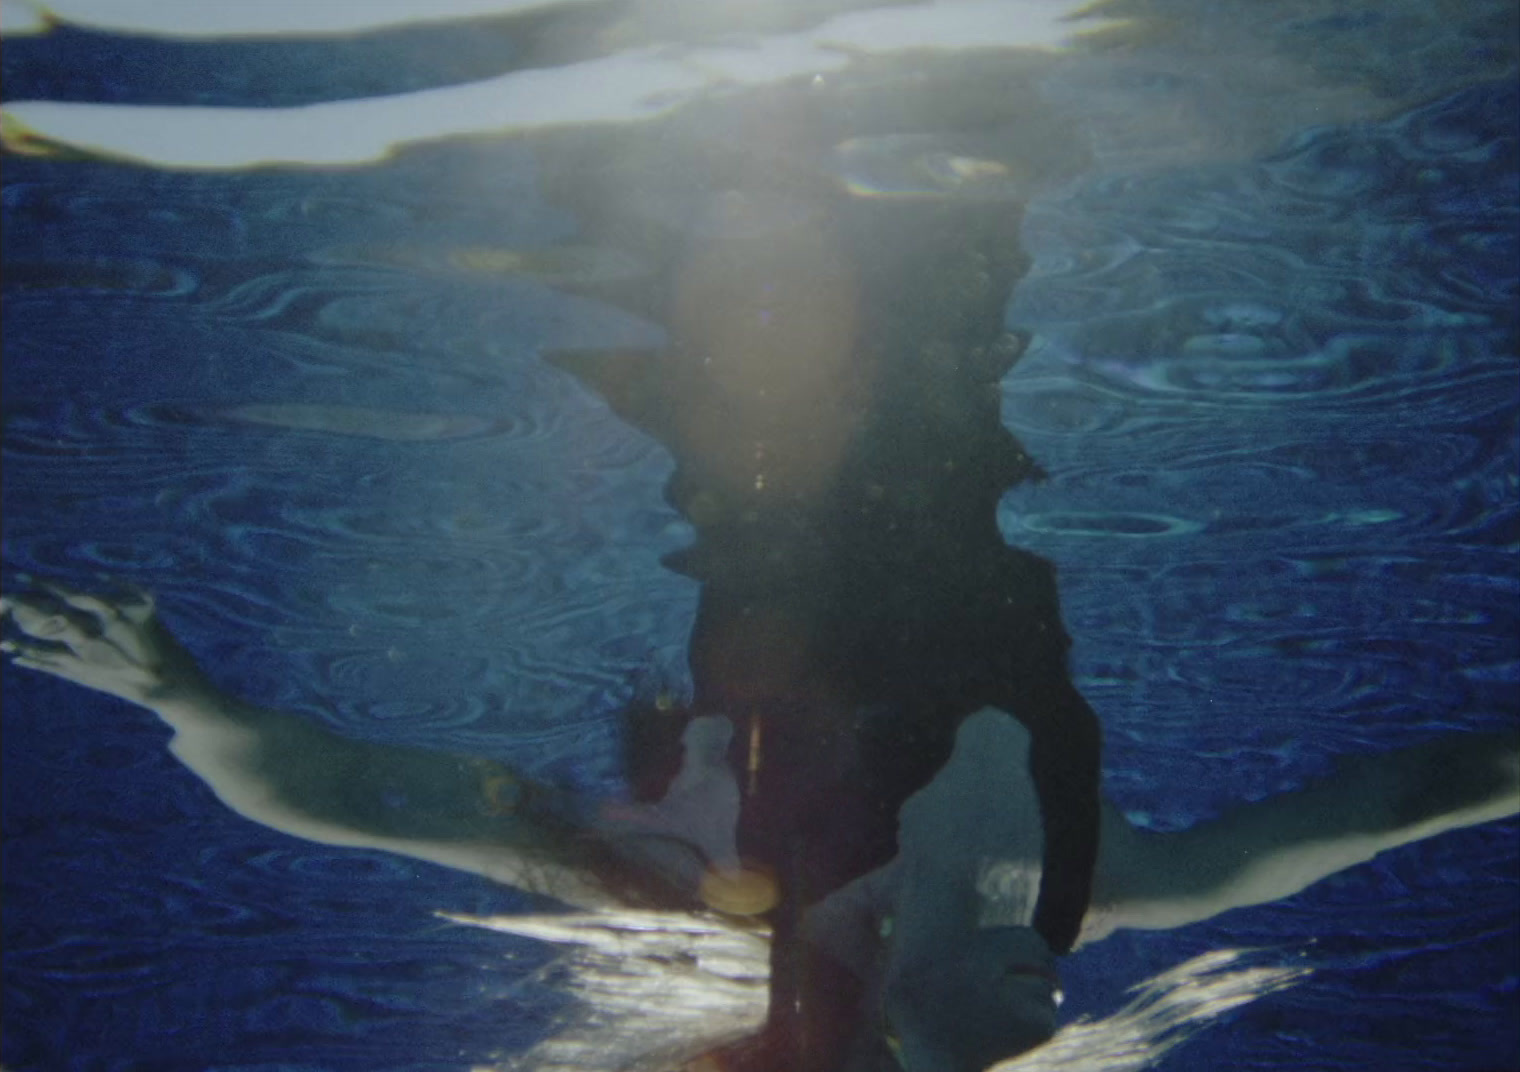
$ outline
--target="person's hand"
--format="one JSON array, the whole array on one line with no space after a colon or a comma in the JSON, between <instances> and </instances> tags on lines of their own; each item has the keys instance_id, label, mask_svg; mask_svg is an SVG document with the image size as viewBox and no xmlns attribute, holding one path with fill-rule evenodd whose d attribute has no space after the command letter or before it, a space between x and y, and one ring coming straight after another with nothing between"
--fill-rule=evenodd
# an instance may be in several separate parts
<instances>
[{"instance_id":1,"label":"person's hand","mask_svg":"<svg viewBox=\"0 0 1520 1072\"><path fill-rule=\"evenodd\" d=\"M153 599L140 589L115 600L78 592L53 583L38 583L34 591L0 596L0 612L8 633L0 649L12 656L15 665L36 670L148 707L190 696L208 687L191 657L155 617Z\"/></svg>"}]
</instances>

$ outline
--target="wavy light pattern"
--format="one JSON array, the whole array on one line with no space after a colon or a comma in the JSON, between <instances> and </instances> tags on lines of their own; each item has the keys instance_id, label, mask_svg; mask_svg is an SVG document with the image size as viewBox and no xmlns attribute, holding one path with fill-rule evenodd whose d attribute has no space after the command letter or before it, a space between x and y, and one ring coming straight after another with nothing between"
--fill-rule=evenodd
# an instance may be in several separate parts
<instances>
[{"instance_id":1,"label":"wavy light pattern","mask_svg":"<svg viewBox=\"0 0 1520 1072\"><path fill-rule=\"evenodd\" d=\"M475 917L445 914L452 921L563 945L568 951L554 967L578 1002L565 1012L552 1037L508 1062L475 1072L533 1069L543 1072L678 1066L709 1049L754 1031L765 1017L769 963L768 936L711 919L627 912L580 915ZM1077 1068L1106 1072L1139 1072L1231 1010L1292 985L1310 974L1308 966L1265 964L1259 950L1221 949L1193 958L1131 987L1133 999L1109 1017L1084 1017L1062 1028L1049 1043L1019 1058L995 1065L996 1072L1032 1072Z\"/></svg>"},{"instance_id":2,"label":"wavy light pattern","mask_svg":"<svg viewBox=\"0 0 1520 1072\"><path fill-rule=\"evenodd\" d=\"M1106 789L1142 826L1171 830L1322 773L1334 758L1502 724L1517 702L1515 251L1519 250L1513 80L1458 85L1507 64L1506 5L1420 8L1325 9L1307 1L1230 21L1225 4L1188 14L1199 39L1054 66L1043 90L1090 144L1099 171L1031 203L1023 235L1034 269L1010 298L1008 321L1037 340L1004 386L1004 417L1052 477L1006 496L998 518L1009 539L1057 561L1079 680L1108 727ZM360 736L489 754L598 793L619 793L617 710L636 688L682 689L695 586L658 565L691 531L661 498L670 458L539 356L545 350L659 346L660 327L562 289L637 279L647 267L545 204L528 147L511 141L423 145L371 168L187 173L11 155L5 162L4 568L91 586L102 573L154 587L172 625L226 687ZM455 1068L554 1060L615 1063L634 995L683 984L693 996L666 1027L680 1052L754 1022L763 988L761 939L695 923L547 919L543 902L417 863L286 840L230 815L164 753L165 734L141 713L20 672L5 673L5 1066ZM1513 1067L1515 1002L1514 823L1457 833L1353 870L1280 905L1238 913L1177 935L1120 934L1069 958L1065 1031L1014 1067L1395 1069ZM989 44L962 4L927 8L950 21L926 30L903 10L849 14L745 48L704 39L662 52L598 45L582 63L500 74L497 121L644 120L721 85L726 94L820 62L847 64L832 45ZM917 131L822 151L864 195L1023 197L1004 147ZM200 161L382 152L400 128L428 138L462 97L449 88L399 104L334 102L321 116L380 118L311 154L287 111L264 117L272 137L206 140ZM60 149L52 114L119 128L118 153L188 140L172 109L127 113L107 76L53 97L99 103L19 116ZM529 90L590 72L640 76L556 111L535 109ZM153 43L64 27L5 47L8 66L32 46L152 51ZM261 73L291 42L244 54L234 101L260 100ZM433 911L502 922L503 934L438 921ZM46 63L7 88L50 96ZM1229 952L1309 943L1313 976L1297 956ZM3 4L4 33L26 6Z\"/></svg>"},{"instance_id":3,"label":"wavy light pattern","mask_svg":"<svg viewBox=\"0 0 1520 1072\"><path fill-rule=\"evenodd\" d=\"M316 104L287 109L112 106L41 101L13 101L0 110L0 134L15 151L50 151L57 146L166 167L237 168L276 164L328 166L378 161L401 145L423 140L594 123L625 123L653 119L704 94L735 86L760 87L802 77L821 77L846 70L855 56L887 56L916 50L1011 49L1046 50L1062 47L1077 32L1102 28L1100 23L1076 25L1069 21L1084 5L1060 0L957 0L925 6L906 5L846 13L797 33L768 35L721 46L632 50L556 67L516 71L485 81L387 97Z\"/></svg>"}]
</instances>

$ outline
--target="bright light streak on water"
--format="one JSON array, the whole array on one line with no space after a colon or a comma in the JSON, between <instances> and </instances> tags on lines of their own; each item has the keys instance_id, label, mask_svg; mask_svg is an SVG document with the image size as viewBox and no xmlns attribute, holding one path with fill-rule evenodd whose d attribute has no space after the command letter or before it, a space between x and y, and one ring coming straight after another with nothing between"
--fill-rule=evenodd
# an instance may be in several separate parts
<instances>
[{"instance_id":1,"label":"bright light streak on water","mask_svg":"<svg viewBox=\"0 0 1520 1072\"><path fill-rule=\"evenodd\" d=\"M1083 1069L1092 1072L1131 1072L1151 1065L1225 1013L1297 983L1308 976L1312 969L1301 965L1248 965L1253 950L1224 949L1197 956L1130 989L1136 997L1110 1017L1080 1020L1062 1028L1049 1043L1021 1057L995 1065L996 1072L1043 1072L1047 1070Z\"/></svg>"},{"instance_id":2,"label":"bright light streak on water","mask_svg":"<svg viewBox=\"0 0 1520 1072\"><path fill-rule=\"evenodd\" d=\"M301 3L209 4L193 0L53 0L45 3L16 0L6 4L0 31L7 35L48 32L57 22L112 32L203 39L243 36L297 36L348 33L413 23L515 14L552 7L572 6L585 0L367 0L363 4L335 0Z\"/></svg>"},{"instance_id":3,"label":"bright light streak on water","mask_svg":"<svg viewBox=\"0 0 1520 1072\"><path fill-rule=\"evenodd\" d=\"M672 1066L760 1028L767 1009L769 935L687 915L628 911L597 914L481 917L444 914L453 921L566 946L566 954L551 970L578 1000L555 1034L499 1069L607 1070L669 1062ZM1099 1072L1131 1072L1148 1067L1231 1010L1299 983L1312 972L1305 964L1263 964L1261 950L1223 949L1200 955L1131 987L1132 1000L1108 1017L1079 1019L1063 1028L1049 1043L1019 1058L997 1064L995 1072L1034 1072L1077 1068Z\"/></svg>"},{"instance_id":4,"label":"bright light streak on water","mask_svg":"<svg viewBox=\"0 0 1520 1072\"><path fill-rule=\"evenodd\" d=\"M501 1068L530 1068L544 1072L642 1067L659 1060L675 1066L719 1045L755 1033L765 1020L769 979L769 934L683 914L622 911L579 915L473 917L444 914L454 921L570 947L557 966L565 988L579 1000L555 1034Z\"/></svg>"},{"instance_id":5,"label":"bright light streak on water","mask_svg":"<svg viewBox=\"0 0 1520 1072\"><path fill-rule=\"evenodd\" d=\"M707 91L778 84L794 77L838 72L850 66L857 55L882 55L924 50L1060 48L1079 31L1092 31L1115 23L1096 20L1072 23L1079 3L1036 0L1013 6L1000 0L965 0L923 7L872 9L838 16L801 32L752 38L740 44L675 51L665 48L639 49L552 68L517 71L478 82L397 95L284 108L199 108L21 101L0 110L0 136L12 150L46 154L62 147L159 166L182 168L238 168L275 164L321 166L373 162L408 143L447 137L531 130L576 124L632 122L653 119Z\"/></svg>"}]
</instances>

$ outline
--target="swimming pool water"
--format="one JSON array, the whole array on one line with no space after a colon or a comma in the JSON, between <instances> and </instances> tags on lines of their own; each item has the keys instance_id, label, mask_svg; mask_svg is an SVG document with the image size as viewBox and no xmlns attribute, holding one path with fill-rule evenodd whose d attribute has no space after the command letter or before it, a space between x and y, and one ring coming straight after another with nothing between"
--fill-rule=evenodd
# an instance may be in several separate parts
<instances>
[{"instance_id":1,"label":"swimming pool water","mask_svg":"<svg viewBox=\"0 0 1520 1072\"><path fill-rule=\"evenodd\" d=\"M483 752L601 792L617 789L617 709L636 686L681 681L697 586L658 564L692 532L661 496L671 458L540 353L659 341L661 326L556 286L566 274L626 270L608 259L537 261L520 251L577 243L584 228L541 189L531 146L507 139L431 143L369 168L190 171L7 155L4 176L4 571L92 585L102 573L151 586L169 623L227 689L373 739ZM1149 163L1118 127L1092 126L1095 167L1031 200L1021 234L1033 268L1008 297L1007 321L1036 340L1003 385L1003 417L1051 476L1005 495L997 516L1007 539L1057 562L1077 681L1106 726L1105 790L1139 822L1171 830L1325 773L1335 758L1513 724L1520 701L1517 312L1520 295L1520 97L1513 77L1483 79L1369 119L1299 126L1259 153ZM569 998L555 988L550 947L441 922L437 910L486 915L543 907L526 895L418 862L300 843L231 815L163 750L168 733L144 712L7 666L3 786L6 1069L460 1069L509 1059L549 1032ZM1165 1058L1162 1069L1496 1069L1520 1067L1519 825L1511 819L1398 850L1275 905L1239 911L1175 933L1123 932L1070 958L1065 1014L1106 1014L1129 986L1211 947L1259 945L1317 968L1310 980L1250 1005ZM4 97L275 106L416 89L495 74L521 45L510 23L388 31L337 42L176 42L67 29L4 46Z\"/></svg>"}]
</instances>

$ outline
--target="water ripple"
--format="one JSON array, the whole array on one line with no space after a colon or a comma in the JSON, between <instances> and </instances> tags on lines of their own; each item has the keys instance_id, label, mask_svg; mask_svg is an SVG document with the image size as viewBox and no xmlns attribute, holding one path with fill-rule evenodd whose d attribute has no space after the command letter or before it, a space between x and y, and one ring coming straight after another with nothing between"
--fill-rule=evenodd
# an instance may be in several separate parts
<instances>
[{"instance_id":1,"label":"water ripple","mask_svg":"<svg viewBox=\"0 0 1520 1072\"><path fill-rule=\"evenodd\" d=\"M1493 87L1433 104L1385 126L1312 131L1258 166L1098 178L1032 205L1025 231L1036 265L1015 296L1009 321L1034 328L1069 358L1149 392L1180 391L1199 401L1397 392L1411 380L1434 383L1466 371L1475 353L1502 353L1508 344L1516 286L1512 268L1520 237L1520 205L1515 196L1513 130L1502 130L1480 141L1443 130L1471 130L1468 120L1505 92Z\"/></svg>"}]
</instances>

